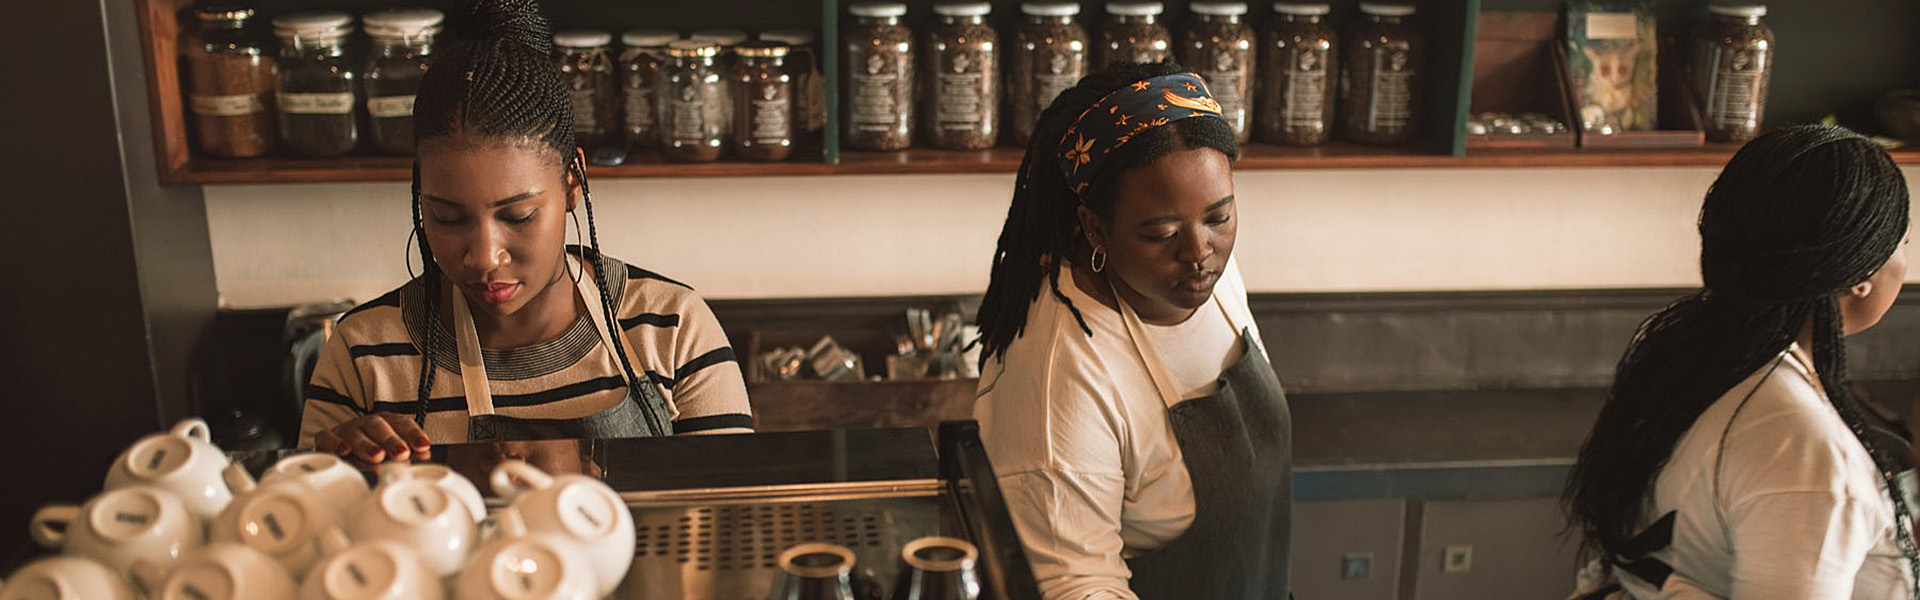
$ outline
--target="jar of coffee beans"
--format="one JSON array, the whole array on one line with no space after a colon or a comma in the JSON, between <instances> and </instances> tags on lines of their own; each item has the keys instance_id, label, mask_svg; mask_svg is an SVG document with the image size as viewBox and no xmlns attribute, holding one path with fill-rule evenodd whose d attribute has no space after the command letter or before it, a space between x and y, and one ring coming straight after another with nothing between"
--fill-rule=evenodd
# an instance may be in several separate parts
<instances>
[{"instance_id":1,"label":"jar of coffee beans","mask_svg":"<svg viewBox=\"0 0 1920 600\"><path fill-rule=\"evenodd\" d=\"M1172 43L1169 31L1159 21L1159 17L1164 11L1163 3L1155 1L1123 1L1107 3L1108 22L1101 28L1099 49L1097 53L1096 70L1115 62L1130 63L1156 63L1170 60Z\"/></svg>"},{"instance_id":2,"label":"jar of coffee beans","mask_svg":"<svg viewBox=\"0 0 1920 600\"><path fill-rule=\"evenodd\" d=\"M737 61L736 47L750 39L749 35L744 31L736 29L711 29L693 32L687 39L712 43L719 46L720 52L717 63L721 68L729 72Z\"/></svg>"},{"instance_id":3,"label":"jar of coffee beans","mask_svg":"<svg viewBox=\"0 0 1920 600\"><path fill-rule=\"evenodd\" d=\"M618 61L620 89L623 100L622 121L626 138L630 147L637 148L651 147L657 139L655 128L657 109L656 88L660 74L667 61L666 46L681 38L676 32L656 29L625 31L621 39L624 48Z\"/></svg>"},{"instance_id":4,"label":"jar of coffee beans","mask_svg":"<svg viewBox=\"0 0 1920 600\"><path fill-rule=\"evenodd\" d=\"M920 70L928 87L923 104L923 123L931 146L942 149L981 150L991 148L997 142L1000 93L998 36L986 20L993 6L985 1L940 3L933 7L939 21L928 30L923 47L925 69Z\"/></svg>"},{"instance_id":5,"label":"jar of coffee beans","mask_svg":"<svg viewBox=\"0 0 1920 600\"><path fill-rule=\"evenodd\" d=\"M1201 76L1221 107L1223 116L1233 128L1237 142L1243 144L1249 140L1252 130L1252 89L1256 65L1255 50L1255 33L1244 21L1249 8L1246 3L1234 1L1195 1L1190 6L1191 16L1183 31L1180 62Z\"/></svg>"},{"instance_id":6,"label":"jar of coffee beans","mask_svg":"<svg viewBox=\"0 0 1920 600\"><path fill-rule=\"evenodd\" d=\"M1352 141L1380 145L1404 145L1414 138L1419 121L1419 102L1425 45L1423 36L1411 21L1416 12L1415 5L1364 2L1360 5L1363 16L1348 34L1341 83L1341 122L1343 136Z\"/></svg>"},{"instance_id":7,"label":"jar of coffee beans","mask_svg":"<svg viewBox=\"0 0 1920 600\"><path fill-rule=\"evenodd\" d=\"M613 59L610 54L612 35L606 31L584 30L566 30L554 33L553 40L556 47L557 63L570 97L574 130L577 143L591 154L598 148L613 140L618 129L619 107Z\"/></svg>"},{"instance_id":8,"label":"jar of coffee beans","mask_svg":"<svg viewBox=\"0 0 1920 600\"><path fill-rule=\"evenodd\" d=\"M859 150L889 151L907 149L914 138L915 51L912 33L902 20L908 12L905 4L894 2L856 2L848 8L854 19L843 40L846 78L845 87L843 141L848 148Z\"/></svg>"},{"instance_id":9,"label":"jar of coffee beans","mask_svg":"<svg viewBox=\"0 0 1920 600\"><path fill-rule=\"evenodd\" d=\"M372 144L379 151L391 154L412 155L416 148L413 115L414 99L426 70L436 36L440 30L444 16L440 11L423 8L390 8L363 14L362 22L372 44L365 69L366 108L369 119Z\"/></svg>"},{"instance_id":10,"label":"jar of coffee beans","mask_svg":"<svg viewBox=\"0 0 1920 600\"><path fill-rule=\"evenodd\" d=\"M277 99L282 148L294 155L305 157L327 157L343 155L353 150L359 142L359 119L355 109L360 80L358 70L349 64L345 52L344 41L353 30L353 18L346 13L334 11L302 11L274 18L273 25L281 43L278 65Z\"/></svg>"},{"instance_id":11,"label":"jar of coffee beans","mask_svg":"<svg viewBox=\"0 0 1920 600\"><path fill-rule=\"evenodd\" d=\"M1708 8L1712 20L1697 28L1692 44L1694 89L1703 105L1707 140L1719 142L1744 142L1758 135L1763 119L1774 54L1774 33L1762 20L1769 10L1763 4L1712 4Z\"/></svg>"},{"instance_id":12,"label":"jar of coffee beans","mask_svg":"<svg viewBox=\"0 0 1920 600\"><path fill-rule=\"evenodd\" d=\"M1289 146L1312 146L1328 142L1333 128L1336 103L1334 97L1338 44L1334 29L1325 21L1332 8L1327 4L1276 2L1263 43L1257 123L1262 141Z\"/></svg>"},{"instance_id":13,"label":"jar of coffee beans","mask_svg":"<svg viewBox=\"0 0 1920 600\"><path fill-rule=\"evenodd\" d=\"M666 49L670 60L660 79L660 114L656 127L660 133L659 151L669 160L681 162L710 162L718 159L727 145L731 102L728 81L718 66L719 46L708 42L684 40L670 43Z\"/></svg>"},{"instance_id":14,"label":"jar of coffee beans","mask_svg":"<svg viewBox=\"0 0 1920 600\"><path fill-rule=\"evenodd\" d=\"M826 120L826 82L821 70L820 55L815 45L817 37L814 31L799 29L765 31L759 35L761 40L787 45L791 50L785 61L794 78L794 112L797 145L813 148L821 146Z\"/></svg>"},{"instance_id":15,"label":"jar of coffee beans","mask_svg":"<svg viewBox=\"0 0 1920 600\"><path fill-rule=\"evenodd\" d=\"M187 38L183 44L186 72L187 104L191 113L196 147L208 155L226 158L261 157L274 149L276 139L276 123L272 109L277 82L275 61L268 52L253 9L239 6L209 6L196 10Z\"/></svg>"},{"instance_id":16,"label":"jar of coffee beans","mask_svg":"<svg viewBox=\"0 0 1920 600\"><path fill-rule=\"evenodd\" d=\"M738 57L730 83L734 98L732 111L735 155L743 160L761 162L781 161L790 157L795 143L794 77L786 62L791 50L787 45L760 41L742 43L735 48Z\"/></svg>"},{"instance_id":17,"label":"jar of coffee beans","mask_svg":"<svg viewBox=\"0 0 1920 600\"><path fill-rule=\"evenodd\" d=\"M1028 145L1039 116L1060 93L1072 87L1087 74L1089 45L1087 33L1076 21L1081 8L1076 2L1030 2L1022 5L1023 21L1015 31L1007 64L1007 116L1006 127L1011 143L1022 146Z\"/></svg>"}]
</instances>

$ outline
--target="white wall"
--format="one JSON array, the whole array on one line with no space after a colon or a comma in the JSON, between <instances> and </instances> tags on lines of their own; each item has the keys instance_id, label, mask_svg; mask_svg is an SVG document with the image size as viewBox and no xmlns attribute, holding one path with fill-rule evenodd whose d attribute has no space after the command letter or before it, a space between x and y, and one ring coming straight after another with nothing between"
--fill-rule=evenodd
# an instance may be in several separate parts
<instances>
[{"instance_id":1,"label":"white wall","mask_svg":"<svg viewBox=\"0 0 1920 600\"><path fill-rule=\"evenodd\" d=\"M1686 286L1697 282L1694 215L1716 168L1484 169L1246 171L1236 174L1242 221L1238 252L1245 278L1254 292L1432 290ZM602 179L593 185L603 245L614 255L689 283L711 298L794 297L979 293L985 287L988 261L1008 204L1011 174L703 179ZM407 185L395 183L211 186L204 191L222 305L237 308L268 307L339 297L367 300L402 283L407 275L402 260L409 222Z\"/></svg>"}]
</instances>

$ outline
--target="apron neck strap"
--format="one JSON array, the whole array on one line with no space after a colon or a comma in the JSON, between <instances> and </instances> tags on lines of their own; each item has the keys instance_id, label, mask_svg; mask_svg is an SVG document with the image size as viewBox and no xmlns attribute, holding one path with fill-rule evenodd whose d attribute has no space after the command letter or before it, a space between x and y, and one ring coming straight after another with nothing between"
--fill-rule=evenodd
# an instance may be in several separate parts
<instances>
[{"instance_id":1,"label":"apron neck strap","mask_svg":"<svg viewBox=\"0 0 1920 600\"><path fill-rule=\"evenodd\" d=\"M461 375L469 416L478 416L495 414L483 356L470 308L462 293L455 290L450 293L453 299L454 321ZM592 276L581 276L576 283L575 290L577 297L585 306L584 310L592 321L604 347L610 351L615 347L610 336L605 316L599 308L600 291ZM568 252L565 266L571 273L581 262ZM628 362L638 364L630 345L621 344L628 354ZM625 383L633 384L626 376L625 369L618 372Z\"/></svg>"},{"instance_id":2,"label":"apron neck strap","mask_svg":"<svg viewBox=\"0 0 1920 600\"><path fill-rule=\"evenodd\" d=\"M1168 408L1172 408L1183 400L1165 366L1151 338L1146 332L1144 323L1119 292L1111 277L1107 277L1109 289L1118 308L1135 351L1145 366L1163 402ZM1232 311L1228 311L1220 296L1217 283L1208 305L1220 310L1230 325L1239 331L1241 326ZM1200 307L1189 319L1200 318L1199 312L1208 308Z\"/></svg>"}]
</instances>

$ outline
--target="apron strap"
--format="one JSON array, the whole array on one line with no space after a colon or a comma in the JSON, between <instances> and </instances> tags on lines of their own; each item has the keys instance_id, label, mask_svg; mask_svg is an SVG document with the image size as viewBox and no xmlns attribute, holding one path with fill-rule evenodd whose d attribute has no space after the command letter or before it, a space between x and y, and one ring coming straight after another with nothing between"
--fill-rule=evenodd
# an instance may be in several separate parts
<instances>
[{"instance_id":1,"label":"apron strap","mask_svg":"<svg viewBox=\"0 0 1920 600\"><path fill-rule=\"evenodd\" d=\"M619 376L633 389L637 389L640 396L639 401L646 418L646 423L653 435L668 436L673 434L671 421L678 416L677 408L660 396L652 381L643 379L640 383L629 380L625 369L616 369ZM615 347L605 315L597 306L601 292L593 277L582 275L576 283L576 288L583 302L588 304L586 311L593 322L602 344L611 353ZM644 365L637 354L633 344L624 343L617 345L626 356L627 363L638 367ZM566 255L570 267L579 261L570 253ZM602 261L595 261L594 270L603 269ZM616 367L620 361L616 357Z\"/></svg>"},{"instance_id":2,"label":"apron strap","mask_svg":"<svg viewBox=\"0 0 1920 600\"><path fill-rule=\"evenodd\" d=\"M1660 589L1674 572L1671 566L1650 556L1654 552L1671 546L1677 511L1670 511L1645 530L1626 541L1619 550L1608 558L1609 563Z\"/></svg>"},{"instance_id":3,"label":"apron strap","mask_svg":"<svg viewBox=\"0 0 1920 600\"><path fill-rule=\"evenodd\" d=\"M1145 366L1166 407L1172 408L1183 400L1151 339L1146 333L1144 324L1137 314L1117 291L1109 277L1109 289L1122 315L1122 320L1131 339L1134 350ZM1232 312L1227 310L1219 295L1217 284L1210 305L1220 309L1231 326L1238 327Z\"/></svg>"},{"instance_id":4,"label":"apron strap","mask_svg":"<svg viewBox=\"0 0 1920 600\"><path fill-rule=\"evenodd\" d=\"M457 342L460 371L469 417L479 417L495 414L483 356L469 307L462 293L455 291L449 295L453 298L455 333ZM422 368L433 368L431 364ZM437 289L428 293L438 293Z\"/></svg>"}]
</instances>

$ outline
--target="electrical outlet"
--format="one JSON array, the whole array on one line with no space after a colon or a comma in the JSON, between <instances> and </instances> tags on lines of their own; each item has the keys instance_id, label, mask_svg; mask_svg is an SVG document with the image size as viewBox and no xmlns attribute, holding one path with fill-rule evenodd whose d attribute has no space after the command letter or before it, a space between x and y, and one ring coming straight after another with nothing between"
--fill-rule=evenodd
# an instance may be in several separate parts
<instances>
[{"instance_id":1,"label":"electrical outlet","mask_svg":"<svg viewBox=\"0 0 1920 600\"><path fill-rule=\"evenodd\" d=\"M1473 555L1474 547L1469 544L1446 545L1443 554L1443 572L1449 574L1466 573L1471 571L1473 566Z\"/></svg>"},{"instance_id":2,"label":"electrical outlet","mask_svg":"<svg viewBox=\"0 0 1920 600\"><path fill-rule=\"evenodd\" d=\"M1374 555L1370 552L1347 553L1343 558L1341 580L1359 580L1371 578L1371 568Z\"/></svg>"}]
</instances>

